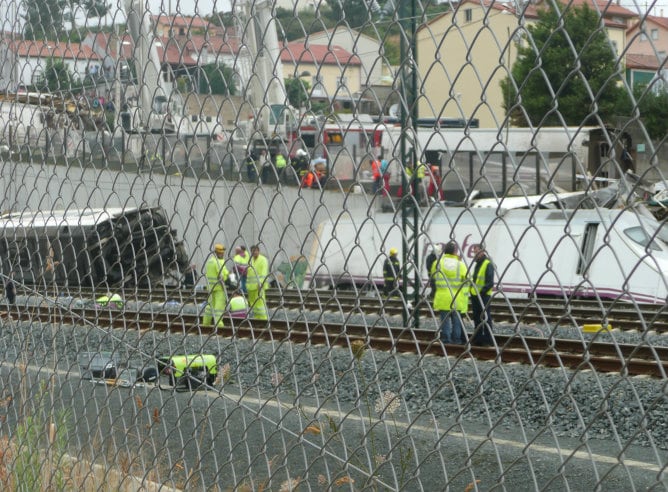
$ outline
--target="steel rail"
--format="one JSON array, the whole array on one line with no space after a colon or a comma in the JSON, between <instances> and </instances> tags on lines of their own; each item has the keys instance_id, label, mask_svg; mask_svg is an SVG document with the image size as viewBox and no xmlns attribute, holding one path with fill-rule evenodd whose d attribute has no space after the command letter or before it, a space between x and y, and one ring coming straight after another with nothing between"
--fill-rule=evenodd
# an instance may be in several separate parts
<instances>
[{"instance_id":1,"label":"steel rail","mask_svg":"<svg viewBox=\"0 0 668 492\"><path fill-rule=\"evenodd\" d=\"M583 370L593 370L631 375L647 375L665 379L668 372L668 347L624 344L568 339L530 337L514 335L495 335L496 347L479 347L441 344L435 330L421 330L377 324L372 326L272 319L268 321L225 319L226 327L218 328L201 325L197 314L154 313L108 309L85 309L63 310L53 306L49 307L34 306L33 309L3 312L2 316L18 316L21 320L32 321L37 320L50 323L122 328L143 331L151 330L192 335L213 335L243 339L258 339L318 345L351 347L356 339L368 347L384 351L493 360L501 363L518 363Z\"/></svg>"},{"instance_id":2,"label":"steel rail","mask_svg":"<svg viewBox=\"0 0 668 492\"><path fill-rule=\"evenodd\" d=\"M497 297L492 299L492 309L495 321L512 324L532 324L571 327L590 324L607 326L624 331L653 331L659 333L668 333L668 304L633 304L620 301L599 301L576 299L571 300L502 298ZM270 306L283 309L328 312L348 314L378 314L388 316L402 316L405 312L411 317L417 310L399 298L385 298L376 296L354 295L347 291L323 290L269 289L266 294ZM124 299L142 302L165 302L169 300L184 303L201 303L207 300L207 292L164 288L156 290L141 289L123 290L118 292ZM93 300L100 290L78 288L70 293ZM434 316L429 301L425 299L417 308L422 316Z\"/></svg>"}]
</instances>

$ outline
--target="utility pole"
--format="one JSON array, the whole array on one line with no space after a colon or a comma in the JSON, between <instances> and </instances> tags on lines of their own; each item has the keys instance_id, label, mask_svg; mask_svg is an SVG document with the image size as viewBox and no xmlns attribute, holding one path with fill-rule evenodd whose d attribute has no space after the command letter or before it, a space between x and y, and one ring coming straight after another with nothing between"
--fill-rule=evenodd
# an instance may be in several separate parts
<instances>
[{"instance_id":1,"label":"utility pole","mask_svg":"<svg viewBox=\"0 0 668 492\"><path fill-rule=\"evenodd\" d=\"M113 30L115 38L115 43L116 61L114 71L114 105L116 126L122 128L121 113L121 86L122 82L121 77L121 67L122 51L123 47L122 42L122 36L120 26L115 26Z\"/></svg>"},{"instance_id":2,"label":"utility pole","mask_svg":"<svg viewBox=\"0 0 668 492\"><path fill-rule=\"evenodd\" d=\"M403 169L402 178L402 197L401 201L402 221L402 292L404 300L408 301L408 293L409 273L408 269L409 259L413 265L413 312L411 317L406 304L402 314L404 326L407 326L410 317L414 328L419 328L419 309L421 285L419 254L419 219L418 160L417 147L418 143L416 127L417 111L416 105L417 75L417 65L415 40L417 27L416 20L416 0L410 0L410 5L406 5L409 0L401 0L399 8L400 24L403 28L401 39L401 88L403 104L401 104L401 128L400 151ZM412 194L408 193L409 187L406 171L407 161L413 164L411 179ZM408 146L408 135L409 131L412 139L412 145ZM409 22L405 22L408 14ZM409 233L409 218L411 220Z\"/></svg>"}]
</instances>

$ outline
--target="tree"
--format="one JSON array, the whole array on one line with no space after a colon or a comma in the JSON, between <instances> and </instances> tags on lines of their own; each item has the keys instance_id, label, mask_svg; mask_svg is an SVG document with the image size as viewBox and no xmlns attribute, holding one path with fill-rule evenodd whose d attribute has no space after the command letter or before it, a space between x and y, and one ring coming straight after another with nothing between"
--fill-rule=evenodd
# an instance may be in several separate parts
<instances>
[{"instance_id":1,"label":"tree","mask_svg":"<svg viewBox=\"0 0 668 492\"><path fill-rule=\"evenodd\" d=\"M87 19L92 18L99 18L103 17L108 14L111 8L111 4L109 4L103 0L81 0L79 3L85 11Z\"/></svg>"},{"instance_id":2,"label":"tree","mask_svg":"<svg viewBox=\"0 0 668 492\"><path fill-rule=\"evenodd\" d=\"M298 16L296 16L293 10L280 7L276 9L276 24L279 40L293 41L304 37L310 34L332 28L336 25L336 21L332 20L328 13L329 9L325 8L316 11L312 9L304 9L299 11Z\"/></svg>"},{"instance_id":3,"label":"tree","mask_svg":"<svg viewBox=\"0 0 668 492\"><path fill-rule=\"evenodd\" d=\"M58 39L63 30L64 16L64 11L67 4L67 0L34 0L30 2L25 2L25 11L22 16L25 22L24 31L24 37L29 40L53 40Z\"/></svg>"},{"instance_id":4,"label":"tree","mask_svg":"<svg viewBox=\"0 0 668 492\"><path fill-rule=\"evenodd\" d=\"M236 86L234 78L234 72L229 66L212 63L200 67L198 76L199 78L199 92L205 94L234 95L236 92Z\"/></svg>"},{"instance_id":5,"label":"tree","mask_svg":"<svg viewBox=\"0 0 668 492\"><path fill-rule=\"evenodd\" d=\"M59 59L50 58L47 62L44 72L44 88L49 90L51 92L60 92L73 90L73 75L63 61Z\"/></svg>"},{"instance_id":6,"label":"tree","mask_svg":"<svg viewBox=\"0 0 668 492\"><path fill-rule=\"evenodd\" d=\"M621 89L616 85L621 76L616 65L616 57L601 23L600 16L586 5L577 8L569 7L560 20L559 14L552 6L539 11L537 24L528 27L529 35L533 43L524 43L518 47L518 57L511 70L512 81L508 78L502 80L501 85L506 113L514 106L523 108L512 110L511 121L517 126L540 125L571 125L598 124L597 115L603 122L612 120Z\"/></svg>"},{"instance_id":7,"label":"tree","mask_svg":"<svg viewBox=\"0 0 668 492\"><path fill-rule=\"evenodd\" d=\"M67 38L69 41L76 42L81 42L82 38L76 24L77 17L80 9L83 10L86 20L97 17L102 18L111 10L111 4L106 3L104 0L69 0L69 4L64 15L64 20L71 22L71 30Z\"/></svg>"},{"instance_id":8,"label":"tree","mask_svg":"<svg viewBox=\"0 0 668 492\"><path fill-rule=\"evenodd\" d=\"M284 80L284 82L288 100L290 105L296 108L300 108L305 106L309 99L310 84L298 78L289 78Z\"/></svg>"},{"instance_id":9,"label":"tree","mask_svg":"<svg viewBox=\"0 0 668 492\"><path fill-rule=\"evenodd\" d=\"M216 26L224 28L235 27L235 16L233 12L219 12L217 13L213 13L209 16L205 16L205 20Z\"/></svg>"},{"instance_id":10,"label":"tree","mask_svg":"<svg viewBox=\"0 0 668 492\"><path fill-rule=\"evenodd\" d=\"M640 115L639 119L652 140L663 140L668 134L668 88L661 84L654 84L650 87L644 84L639 84L634 87L633 93L634 97L633 100L624 92L619 102L619 114L624 115L624 119L628 121L636 114Z\"/></svg>"},{"instance_id":11,"label":"tree","mask_svg":"<svg viewBox=\"0 0 668 492\"><path fill-rule=\"evenodd\" d=\"M330 19L335 22L345 21L349 27L355 29L363 26L371 22L372 14L381 11L378 3L374 0L326 0L327 5L330 7L331 11L327 14Z\"/></svg>"}]
</instances>

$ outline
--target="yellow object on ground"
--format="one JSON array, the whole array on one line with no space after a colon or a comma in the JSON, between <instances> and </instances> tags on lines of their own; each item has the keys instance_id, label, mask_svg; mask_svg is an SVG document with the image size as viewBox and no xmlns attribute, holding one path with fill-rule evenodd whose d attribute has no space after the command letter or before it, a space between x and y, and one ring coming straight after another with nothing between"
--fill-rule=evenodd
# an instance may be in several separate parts
<instances>
[{"instance_id":1,"label":"yellow object on ground","mask_svg":"<svg viewBox=\"0 0 668 492\"><path fill-rule=\"evenodd\" d=\"M612 326L609 324L605 327L601 324L585 324L582 328L584 332L589 332L596 333L602 331L608 331L612 330Z\"/></svg>"}]
</instances>

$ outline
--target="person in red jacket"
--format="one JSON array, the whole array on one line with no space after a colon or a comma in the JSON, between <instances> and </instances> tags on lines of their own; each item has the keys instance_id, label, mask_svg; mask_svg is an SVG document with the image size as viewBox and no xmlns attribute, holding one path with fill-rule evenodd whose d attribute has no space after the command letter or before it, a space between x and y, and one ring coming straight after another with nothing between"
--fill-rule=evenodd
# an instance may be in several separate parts
<instances>
[{"instance_id":1,"label":"person in red jacket","mask_svg":"<svg viewBox=\"0 0 668 492\"><path fill-rule=\"evenodd\" d=\"M372 175L373 183L372 191L374 194L381 190L383 186L383 181L381 169L381 162L377 159L370 159L370 163Z\"/></svg>"},{"instance_id":2,"label":"person in red jacket","mask_svg":"<svg viewBox=\"0 0 668 492\"><path fill-rule=\"evenodd\" d=\"M440 201L444 200L443 191L441 187L442 181L439 170L438 166L433 165L430 167L429 178L429 182L428 186L427 193L429 197L433 197L436 201Z\"/></svg>"}]
</instances>

